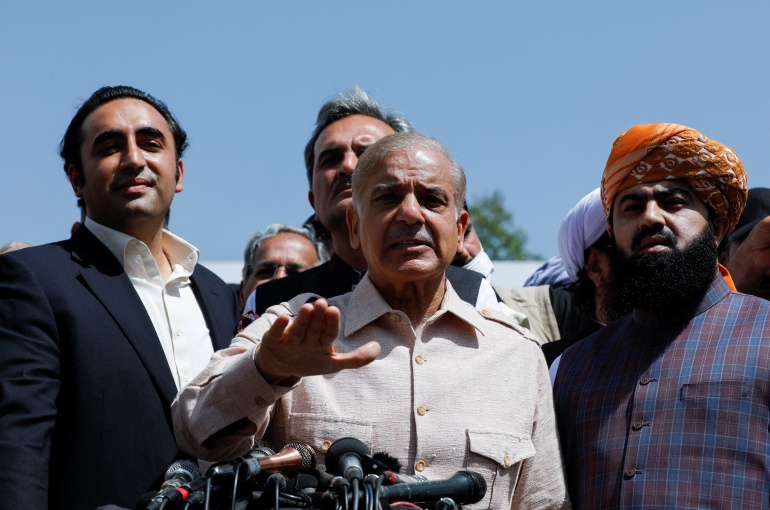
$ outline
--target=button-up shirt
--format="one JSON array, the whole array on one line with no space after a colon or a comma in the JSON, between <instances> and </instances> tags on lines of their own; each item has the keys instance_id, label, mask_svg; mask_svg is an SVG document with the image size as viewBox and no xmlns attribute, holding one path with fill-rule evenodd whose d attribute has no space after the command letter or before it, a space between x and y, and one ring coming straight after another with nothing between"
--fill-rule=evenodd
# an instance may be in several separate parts
<instances>
[{"instance_id":1,"label":"button-up shirt","mask_svg":"<svg viewBox=\"0 0 770 510\"><path fill-rule=\"evenodd\" d=\"M172 272L165 282L162 277L158 265L146 244L126 234L101 225L87 217L84 224L112 253L124 269L141 300L153 324L178 390L204 368L213 352L213 346L206 322L194 293L190 280L200 253L195 247L168 231L163 231L162 248L172 267Z\"/></svg>"},{"instance_id":2,"label":"button-up shirt","mask_svg":"<svg viewBox=\"0 0 770 510\"><path fill-rule=\"evenodd\" d=\"M324 461L323 453L336 439L355 436L375 451L384 451L399 459L408 472L417 472L432 480L444 479L463 469L479 472L489 484L485 498L473 508L568 508L547 367L536 341L496 310L478 311L460 299L447 282L446 293L438 311L423 326L415 328L404 313L389 306L366 275L353 292L328 300L341 311L341 329L333 348L346 353L374 339L383 347L379 358L365 367L322 376L304 377L293 388L269 385L255 368L254 356L262 336L279 315L294 313L311 295L299 296L287 304L274 306L235 338L229 348L216 353L208 367L180 393L172 407L177 440L182 449L203 458L226 459L245 453L260 438L277 450L292 440L310 444ZM231 431L238 422L246 422L237 432Z\"/></svg>"},{"instance_id":3,"label":"button-up shirt","mask_svg":"<svg viewBox=\"0 0 770 510\"><path fill-rule=\"evenodd\" d=\"M664 314L638 309L565 351L555 382L554 395L571 495L575 508L745 508L768 509L770 494L770 301L731 292L722 277L717 275L702 300L682 306L678 311Z\"/></svg>"}]
</instances>

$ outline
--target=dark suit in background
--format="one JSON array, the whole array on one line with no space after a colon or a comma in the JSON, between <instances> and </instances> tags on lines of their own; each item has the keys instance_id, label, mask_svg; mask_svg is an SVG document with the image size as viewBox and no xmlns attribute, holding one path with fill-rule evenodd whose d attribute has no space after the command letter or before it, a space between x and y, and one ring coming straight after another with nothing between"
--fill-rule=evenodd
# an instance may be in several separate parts
<instances>
[{"instance_id":1,"label":"dark suit in background","mask_svg":"<svg viewBox=\"0 0 770 510\"><path fill-rule=\"evenodd\" d=\"M0 256L0 463L0 509L92 508L112 502L132 509L140 495L158 486L166 469L179 454L174 438L169 409L177 390L155 329L128 277L112 253L83 226L69 240L27 249ZM235 292L211 272L198 264L190 278L216 350L228 345L239 313Z\"/></svg>"}]
</instances>

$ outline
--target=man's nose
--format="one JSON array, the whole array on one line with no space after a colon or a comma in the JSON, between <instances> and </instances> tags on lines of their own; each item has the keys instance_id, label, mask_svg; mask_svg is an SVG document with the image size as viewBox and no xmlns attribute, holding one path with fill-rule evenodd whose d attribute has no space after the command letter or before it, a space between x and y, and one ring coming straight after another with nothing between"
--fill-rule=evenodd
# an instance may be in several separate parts
<instances>
[{"instance_id":1,"label":"man's nose","mask_svg":"<svg viewBox=\"0 0 770 510\"><path fill-rule=\"evenodd\" d=\"M340 172L347 175L352 175L353 172L357 164L358 157L354 151L347 151L343 159L342 164L340 168Z\"/></svg>"},{"instance_id":2,"label":"man's nose","mask_svg":"<svg viewBox=\"0 0 770 510\"><path fill-rule=\"evenodd\" d=\"M407 194L400 203L398 208L397 217L398 220L409 224L418 223L422 223L424 220L420 204L416 197L412 194Z\"/></svg>"},{"instance_id":3,"label":"man's nose","mask_svg":"<svg viewBox=\"0 0 770 510\"><path fill-rule=\"evenodd\" d=\"M653 200L647 202L640 221L640 231L644 228L653 228L661 225L665 225L665 219L663 211L655 201Z\"/></svg>"},{"instance_id":4,"label":"man's nose","mask_svg":"<svg viewBox=\"0 0 770 510\"><path fill-rule=\"evenodd\" d=\"M144 153L135 141L129 141L122 155L121 162L122 167L127 168L143 168L146 164L144 156Z\"/></svg>"}]
</instances>

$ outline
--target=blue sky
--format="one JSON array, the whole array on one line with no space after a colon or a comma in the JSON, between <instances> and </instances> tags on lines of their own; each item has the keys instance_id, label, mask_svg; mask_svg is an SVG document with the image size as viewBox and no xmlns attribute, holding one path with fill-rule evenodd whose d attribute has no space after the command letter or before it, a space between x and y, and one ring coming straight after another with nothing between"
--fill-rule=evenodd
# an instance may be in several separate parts
<instances>
[{"instance_id":1,"label":"blue sky","mask_svg":"<svg viewBox=\"0 0 770 510\"><path fill-rule=\"evenodd\" d=\"M174 199L170 228L200 248L203 260L239 260L250 234L274 222L300 223L311 214L302 151L321 103L357 83L387 107L407 115L418 130L441 139L467 171L470 204L478 196L501 190L515 222L528 236L527 250L547 257L556 253L556 235L563 216L581 197L597 186L614 137L635 123L672 122L688 125L733 148L746 164L750 186L770 186L770 172L764 159L770 140L770 94L768 62L770 48L770 4L762 2L377 2L144 2L29 2L4 4L0 18L0 147L3 157L0 244L18 239L38 244L66 238L79 213L56 151L58 143L78 105L101 85L132 84L167 102L190 136L191 146L185 158L185 190Z\"/></svg>"}]
</instances>

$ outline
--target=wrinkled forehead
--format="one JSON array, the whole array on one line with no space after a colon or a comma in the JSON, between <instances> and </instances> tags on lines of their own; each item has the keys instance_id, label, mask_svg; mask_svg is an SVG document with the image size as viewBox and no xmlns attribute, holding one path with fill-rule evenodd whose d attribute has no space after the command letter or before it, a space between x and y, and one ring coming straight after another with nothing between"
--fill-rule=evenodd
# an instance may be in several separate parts
<instances>
[{"instance_id":1,"label":"wrinkled forehead","mask_svg":"<svg viewBox=\"0 0 770 510\"><path fill-rule=\"evenodd\" d=\"M363 115L351 115L338 120L330 124L322 130L315 142L314 147L314 154L316 161L320 152L331 147L351 145L354 140L360 143L371 144L390 134L395 132L391 126L381 120L371 117Z\"/></svg>"},{"instance_id":2,"label":"wrinkled forehead","mask_svg":"<svg viewBox=\"0 0 770 510\"><path fill-rule=\"evenodd\" d=\"M452 189L452 178L451 165L448 159L441 153L433 150L420 147L411 147L403 150L388 152L373 170L370 176L370 185L374 181L410 181L417 185L432 185L438 183L446 183L448 191Z\"/></svg>"}]
</instances>

